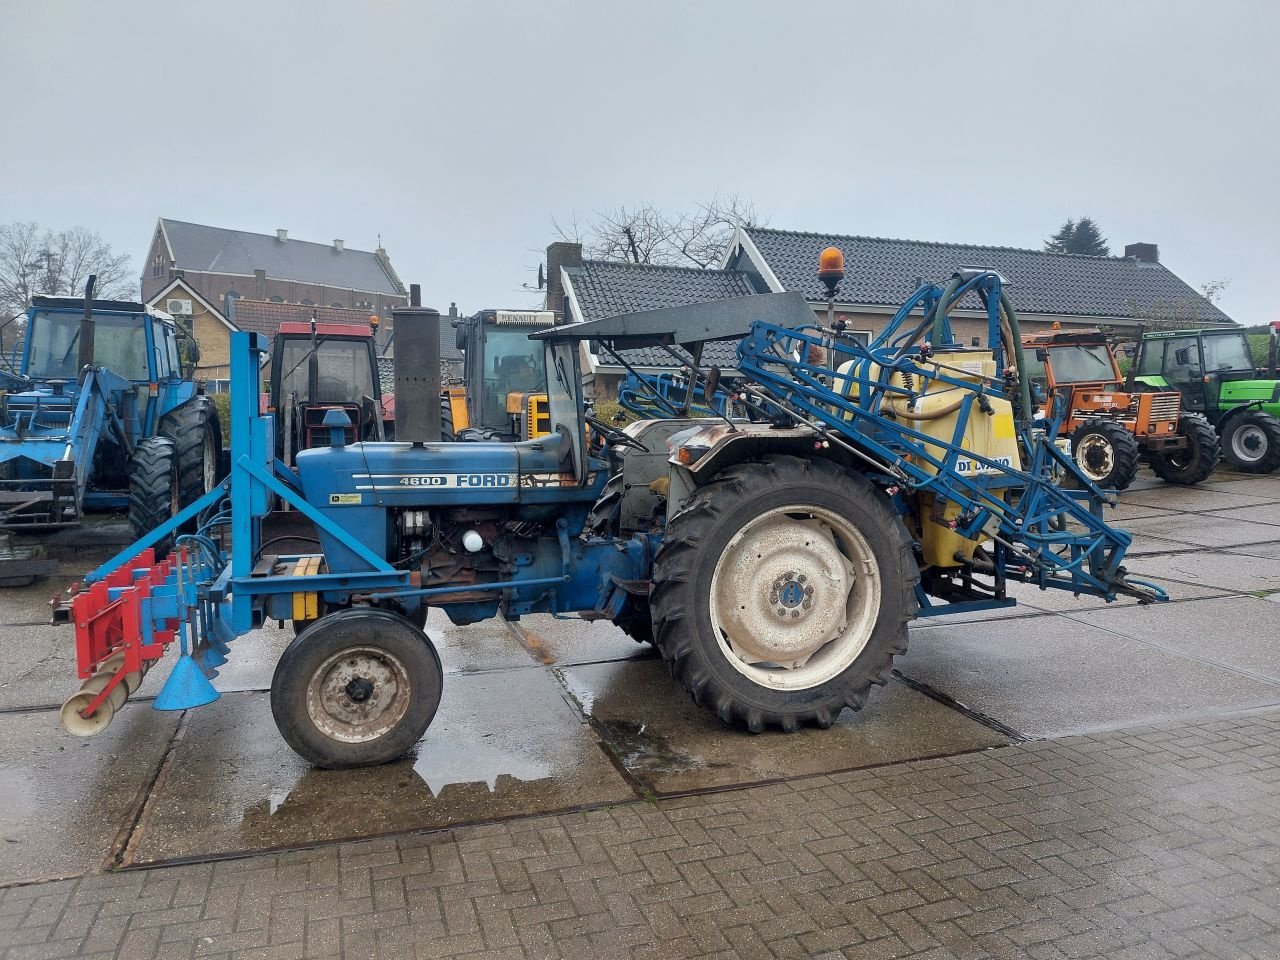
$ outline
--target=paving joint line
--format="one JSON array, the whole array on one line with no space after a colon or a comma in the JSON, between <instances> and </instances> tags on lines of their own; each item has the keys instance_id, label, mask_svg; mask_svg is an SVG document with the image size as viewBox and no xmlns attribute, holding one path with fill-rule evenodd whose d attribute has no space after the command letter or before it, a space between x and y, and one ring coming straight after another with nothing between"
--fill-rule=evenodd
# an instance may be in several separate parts
<instances>
[{"instance_id":1,"label":"paving joint line","mask_svg":"<svg viewBox=\"0 0 1280 960\"><path fill-rule=\"evenodd\" d=\"M1027 743L1037 738L1023 733L999 720L971 707L930 685L907 675L895 668L890 674L893 679L974 721L993 730L1010 739L1013 744Z\"/></svg>"}]
</instances>

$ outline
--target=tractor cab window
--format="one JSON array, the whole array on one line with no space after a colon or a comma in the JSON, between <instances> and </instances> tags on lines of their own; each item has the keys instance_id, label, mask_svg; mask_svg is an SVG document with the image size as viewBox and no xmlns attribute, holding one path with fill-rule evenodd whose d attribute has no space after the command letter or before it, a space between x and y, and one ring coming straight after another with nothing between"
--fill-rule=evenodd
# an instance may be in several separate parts
<instances>
[{"instance_id":1,"label":"tractor cab window","mask_svg":"<svg viewBox=\"0 0 1280 960\"><path fill-rule=\"evenodd\" d=\"M1029 381L1045 386L1047 382L1045 367L1044 363L1038 358L1038 348L1031 346L1023 346L1024 368Z\"/></svg>"},{"instance_id":2,"label":"tractor cab window","mask_svg":"<svg viewBox=\"0 0 1280 960\"><path fill-rule=\"evenodd\" d=\"M37 379L77 379L78 373L81 316L73 314L39 311L32 319L28 333L29 349L26 374ZM143 326L136 317L99 316L94 318L94 364L132 381L145 381L149 379L146 341Z\"/></svg>"},{"instance_id":3,"label":"tractor cab window","mask_svg":"<svg viewBox=\"0 0 1280 960\"><path fill-rule=\"evenodd\" d=\"M1230 333L1221 335L1205 335L1202 339L1205 372L1240 371L1250 371L1254 369L1254 363L1245 338L1242 334Z\"/></svg>"},{"instance_id":4,"label":"tractor cab window","mask_svg":"<svg viewBox=\"0 0 1280 960\"><path fill-rule=\"evenodd\" d=\"M546 389L546 375L543 343L529 340L527 328L489 328L485 330L485 346L486 368L484 375L484 399L481 419L484 426L496 429L507 429L507 398L510 393L524 394L541 392Z\"/></svg>"},{"instance_id":5,"label":"tractor cab window","mask_svg":"<svg viewBox=\"0 0 1280 960\"><path fill-rule=\"evenodd\" d=\"M552 434L564 437L571 453L573 471L579 483L585 482L587 475L587 455L581 379L577 361L577 344L573 342L550 342L537 345L545 350L544 364L549 367L547 386L550 425Z\"/></svg>"},{"instance_id":6,"label":"tractor cab window","mask_svg":"<svg viewBox=\"0 0 1280 960\"><path fill-rule=\"evenodd\" d=\"M1104 344L1072 344L1072 345L1050 347L1050 361L1055 383L1110 382L1117 379L1110 352Z\"/></svg>"},{"instance_id":7,"label":"tractor cab window","mask_svg":"<svg viewBox=\"0 0 1280 960\"><path fill-rule=\"evenodd\" d=\"M315 382L312 384L312 342L309 338L285 340L282 349L282 396L276 402L295 394L299 403L359 403L362 397L377 399L380 395L372 379L368 341L328 339L321 336L315 349Z\"/></svg>"},{"instance_id":8,"label":"tractor cab window","mask_svg":"<svg viewBox=\"0 0 1280 960\"><path fill-rule=\"evenodd\" d=\"M1201 378L1202 372L1198 337L1194 336L1168 338L1164 342L1164 356L1163 371L1167 379L1173 383L1187 383Z\"/></svg>"},{"instance_id":9,"label":"tractor cab window","mask_svg":"<svg viewBox=\"0 0 1280 960\"><path fill-rule=\"evenodd\" d=\"M1159 376L1162 372L1162 367L1164 344L1159 340L1147 340L1141 346L1139 363L1136 376Z\"/></svg>"}]
</instances>

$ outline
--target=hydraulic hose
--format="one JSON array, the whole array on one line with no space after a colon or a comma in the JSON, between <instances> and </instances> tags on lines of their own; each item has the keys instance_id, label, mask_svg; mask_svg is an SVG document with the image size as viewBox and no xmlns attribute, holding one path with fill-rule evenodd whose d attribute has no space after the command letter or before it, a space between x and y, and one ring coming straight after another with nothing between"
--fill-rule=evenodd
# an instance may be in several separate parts
<instances>
[{"instance_id":1,"label":"hydraulic hose","mask_svg":"<svg viewBox=\"0 0 1280 960\"><path fill-rule=\"evenodd\" d=\"M1033 413L1029 379L1026 374L1025 361L1021 345L1020 325L1015 311L1007 295L1002 288L1000 296L1000 305L1009 326L1012 343L1008 344L1008 351L1012 356L1019 381L1020 415L1019 419L1025 424L1029 423Z\"/></svg>"},{"instance_id":2,"label":"hydraulic hose","mask_svg":"<svg viewBox=\"0 0 1280 960\"><path fill-rule=\"evenodd\" d=\"M953 276L946 286L934 312L933 328L931 342L936 350L942 342L943 329L951 299L963 282L959 276Z\"/></svg>"}]
</instances>

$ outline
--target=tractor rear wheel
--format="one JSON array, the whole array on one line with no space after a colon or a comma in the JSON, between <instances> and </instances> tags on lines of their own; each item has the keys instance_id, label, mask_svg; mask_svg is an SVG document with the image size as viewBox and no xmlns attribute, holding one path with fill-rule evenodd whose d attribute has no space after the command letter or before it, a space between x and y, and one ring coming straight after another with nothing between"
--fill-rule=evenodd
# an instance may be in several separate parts
<instances>
[{"instance_id":1,"label":"tractor rear wheel","mask_svg":"<svg viewBox=\"0 0 1280 960\"><path fill-rule=\"evenodd\" d=\"M161 419L159 431L172 439L176 445L179 477L180 504L183 508L201 497L217 484L222 445L221 430L212 400L206 396L196 396L181 406L171 411Z\"/></svg>"},{"instance_id":2,"label":"tractor rear wheel","mask_svg":"<svg viewBox=\"0 0 1280 960\"><path fill-rule=\"evenodd\" d=\"M315 766L333 769L378 765L399 757L422 737L439 707L444 676L439 658L427 635L404 618L384 609L352 608L320 618L293 640L278 662L271 688L271 711L281 735L292 749Z\"/></svg>"},{"instance_id":3,"label":"tractor rear wheel","mask_svg":"<svg viewBox=\"0 0 1280 960\"><path fill-rule=\"evenodd\" d=\"M1152 471L1165 482L1181 485L1192 485L1202 481L1212 474L1220 457L1221 447L1216 433L1206 419L1198 414L1183 414L1179 421L1179 434L1187 440L1186 448L1165 453L1151 453L1148 458Z\"/></svg>"},{"instance_id":4,"label":"tractor rear wheel","mask_svg":"<svg viewBox=\"0 0 1280 960\"><path fill-rule=\"evenodd\" d=\"M1122 490L1130 486L1136 477L1140 460L1140 449L1134 436L1121 424L1109 420L1091 419L1079 426L1071 436L1073 458L1080 471L1095 485L1105 489Z\"/></svg>"},{"instance_id":5,"label":"tractor rear wheel","mask_svg":"<svg viewBox=\"0 0 1280 960\"><path fill-rule=\"evenodd\" d=\"M920 580L908 534L885 496L865 478L827 461L775 455L763 461L733 465L701 488L668 524L666 538L656 558L651 606L656 644L675 677L695 700L725 721L758 732L774 726L793 732L806 722L828 727L845 706L860 709L871 687L886 682L894 656L906 650L908 624L917 609L914 586Z\"/></svg>"},{"instance_id":6,"label":"tractor rear wheel","mask_svg":"<svg viewBox=\"0 0 1280 960\"><path fill-rule=\"evenodd\" d=\"M1222 428L1221 438L1223 458L1236 470L1249 473L1270 473L1280 467L1280 421L1265 412L1254 410L1230 418Z\"/></svg>"},{"instance_id":7,"label":"tractor rear wheel","mask_svg":"<svg viewBox=\"0 0 1280 960\"><path fill-rule=\"evenodd\" d=\"M128 500L128 519L134 538L140 538L171 518L179 511L177 450L173 441L167 437L153 436L142 440L136 446L129 465ZM166 553L171 543L170 538L154 546L157 556Z\"/></svg>"}]
</instances>

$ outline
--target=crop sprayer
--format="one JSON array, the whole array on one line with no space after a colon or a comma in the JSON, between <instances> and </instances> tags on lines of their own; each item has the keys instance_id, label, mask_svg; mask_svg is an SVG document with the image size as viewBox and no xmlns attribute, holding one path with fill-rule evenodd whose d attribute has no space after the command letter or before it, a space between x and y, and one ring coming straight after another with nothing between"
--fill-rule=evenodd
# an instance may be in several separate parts
<instances>
[{"instance_id":1,"label":"crop sprayer","mask_svg":"<svg viewBox=\"0 0 1280 960\"><path fill-rule=\"evenodd\" d=\"M440 660L423 627L428 606L459 624L538 613L614 622L639 640L652 641L692 699L728 723L754 731L827 725L885 681L914 617L1009 606L1008 580L1106 598L1166 599L1160 587L1131 578L1122 563L1132 538L1100 518L1109 495L1089 482L1057 445L1055 418L1035 427L1017 320L997 272L974 268L916 290L869 346L816 314L799 293L761 295L554 327L534 334L545 348L551 434L524 442L439 443L438 313L416 306L397 312L397 442L350 442L345 412L328 411L329 443L298 452L293 469L274 459L273 420L261 411L256 381L263 341L249 332L232 335L231 473L219 486L89 575L60 613L75 624L82 690L65 703L61 722L75 734L100 730L168 646L180 652L155 704L162 709L194 708L219 696L210 681L237 639L272 620L291 620L300 631L278 661L271 688L272 713L286 742L307 760L327 768L377 764L400 756L426 732L444 685ZM622 430L586 415L578 356L585 339L608 351L655 345L682 348L697 365L705 342L738 341L735 399L745 418L645 420ZM263 519L281 502L313 522L322 549L311 555L274 555L260 537ZM989 345L971 350L955 345L947 314L966 296L982 301ZM822 272L833 297L840 273L839 251L828 250ZM720 370L697 368L703 396L716 395ZM151 549L173 539L166 560Z\"/></svg>"}]
</instances>

